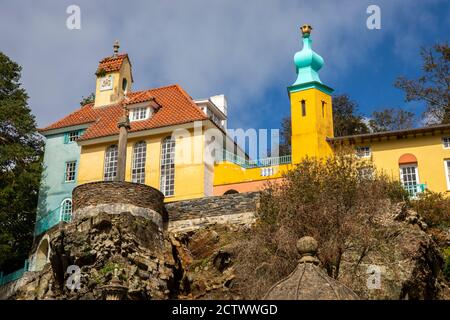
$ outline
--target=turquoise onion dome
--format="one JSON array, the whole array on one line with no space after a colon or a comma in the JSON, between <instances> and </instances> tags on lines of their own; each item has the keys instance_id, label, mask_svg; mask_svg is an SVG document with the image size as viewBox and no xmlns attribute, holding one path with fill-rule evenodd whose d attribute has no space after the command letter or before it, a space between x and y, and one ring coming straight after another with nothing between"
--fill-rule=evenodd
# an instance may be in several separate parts
<instances>
[{"instance_id":1,"label":"turquoise onion dome","mask_svg":"<svg viewBox=\"0 0 450 320\"><path fill-rule=\"evenodd\" d=\"M297 52L294 56L294 60L298 77L293 86L313 82L317 82L322 83L319 77L318 71L323 67L324 61L320 55L313 51L311 46L312 42L310 36L312 28L310 25L303 25L301 29L303 37L303 47L301 51Z\"/></svg>"}]
</instances>

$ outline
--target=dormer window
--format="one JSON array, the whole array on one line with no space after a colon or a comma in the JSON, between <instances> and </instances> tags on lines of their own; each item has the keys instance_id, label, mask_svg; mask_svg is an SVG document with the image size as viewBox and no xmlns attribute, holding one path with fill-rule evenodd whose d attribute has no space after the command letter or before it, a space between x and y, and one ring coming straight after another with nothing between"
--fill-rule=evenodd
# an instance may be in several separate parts
<instances>
[{"instance_id":1,"label":"dormer window","mask_svg":"<svg viewBox=\"0 0 450 320\"><path fill-rule=\"evenodd\" d=\"M148 119L150 115L150 108L146 107L137 107L139 108L134 108L130 110L130 121L136 121Z\"/></svg>"}]
</instances>

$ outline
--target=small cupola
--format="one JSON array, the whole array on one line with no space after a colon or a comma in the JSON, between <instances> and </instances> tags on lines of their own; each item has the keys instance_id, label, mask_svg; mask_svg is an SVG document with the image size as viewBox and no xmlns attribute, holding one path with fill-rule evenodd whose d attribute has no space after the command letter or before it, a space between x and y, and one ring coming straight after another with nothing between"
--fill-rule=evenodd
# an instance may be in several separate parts
<instances>
[{"instance_id":1,"label":"small cupola","mask_svg":"<svg viewBox=\"0 0 450 320\"><path fill-rule=\"evenodd\" d=\"M120 54L119 51L120 46L118 41L116 40L113 46L113 55L100 60L96 73L96 90L94 107L100 107L105 106L119 102L125 94L131 91L131 86L133 81L132 72L132 67L127 53Z\"/></svg>"},{"instance_id":2,"label":"small cupola","mask_svg":"<svg viewBox=\"0 0 450 320\"><path fill-rule=\"evenodd\" d=\"M301 51L297 52L294 56L294 62L296 66L297 78L293 86L296 85L312 82L317 82L322 83L319 77L318 71L323 67L324 61L322 57L318 54L312 50L312 41L311 37L312 27L306 24L301 27L302 36L303 40L303 47Z\"/></svg>"}]
</instances>

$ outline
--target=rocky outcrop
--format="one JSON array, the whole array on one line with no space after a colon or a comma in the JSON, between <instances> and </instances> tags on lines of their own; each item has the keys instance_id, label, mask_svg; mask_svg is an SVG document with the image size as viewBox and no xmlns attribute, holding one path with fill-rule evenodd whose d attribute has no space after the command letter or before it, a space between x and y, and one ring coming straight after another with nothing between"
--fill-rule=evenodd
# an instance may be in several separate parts
<instances>
[{"instance_id":1,"label":"rocky outcrop","mask_svg":"<svg viewBox=\"0 0 450 320\"><path fill-rule=\"evenodd\" d=\"M202 227L172 233L162 229L151 215L142 215L127 211L117 212L118 208L127 208L128 203L113 207L107 206L99 200L88 205L96 213L91 215L86 206L80 206L84 214L79 216L70 224L58 226L50 235L51 254L50 261L41 272L34 273L23 282L11 299L106 299L108 288L125 288L123 299L246 299L241 280L247 275L238 273L236 257L251 226L247 224L208 224ZM373 246L364 250L355 246L344 254L338 281L346 285L362 299L450 299L450 291L441 274L443 261L435 242L427 232L427 227L416 213L399 204L386 209L386 213L378 218ZM380 272L379 285L367 285ZM78 267L77 277L71 272L70 266ZM99 207L113 211L107 212L98 212ZM80 287L69 288L77 282L78 276ZM151 211L163 210L154 205Z\"/></svg>"},{"instance_id":2,"label":"rocky outcrop","mask_svg":"<svg viewBox=\"0 0 450 320\"><path fill-rule=\"evenodd\" d=\"M125 212L115 215L101 213L95 217L82 219L73 224L69 224L56 233L51 242L52 251L49 264L40 272L40 276L20 289L13 298L24 299L103 299L105 294L103 287L109 285L115 271L119 278L127 288L126 299L165 299L177 297L181 271L179 262L173 254L172 245L168 236L159 231L157 226L150 220ZM67 272L73 270L75 265L75 269L79 268L79 287L77 283L77 272L73 273ZM74 285L73 291L69 286Z\"/></svg>"},{"instance_id":3,"label":"rocky outcrop","mask_svg":"<svg viewBox=\"0 0 450 320\"><path fill-rule=\"evenodd\" d=\"M407 208L404 203L399 203L386 210L385 214L377 218L376 237L373 242L373 246L364 250L355 246L344 254L339 280L349 286L361 297L368 299L441 299L449 296L447 285L442 275L443 260L438 247L431 236L426 232L427 226L416 212Z\"/></svg>"}]
</instances>

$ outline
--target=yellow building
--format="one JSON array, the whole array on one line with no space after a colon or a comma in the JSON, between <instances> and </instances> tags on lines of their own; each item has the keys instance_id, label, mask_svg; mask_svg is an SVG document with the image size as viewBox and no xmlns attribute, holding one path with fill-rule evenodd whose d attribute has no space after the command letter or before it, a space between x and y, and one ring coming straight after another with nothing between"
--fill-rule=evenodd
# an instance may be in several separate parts
<instances>
[{"instance_id":1,"label":"yellow building","mask_svg":"<svg viewBox=\"0 0 450 320\"><path fill-rule=\"evenodd\" d=\"M324 63L323 59L312 50L311 27L306 25L301 28L303 39L303 48L293 56L298 78L288 89L292 126L292 155L263 159L249 159L239 146L227 134L227 101L223 95L215 96L201 100L194 100L178 84L141 91L132 91L133 80L131 63L128 54L118 54L119 45L115 43L113 55L100 61L96 74L96 92L95 101L83 106L64 118L41 130L48 139L63 132L68 141L77 141L79 153L72 161L65 160L64 184L70 172L75 184L106 180L111 181L116 179L119 131L117 124L125 109L129 110L130 127L128 134L125 180L149 185L162 190L167 202L237 192L253 191L262 188L267 180L277 181L306 156L322 158L332 155L335 149L342 145L353 145L358 156L372 159L378 168L393 177L401 180L412 196L426 188L440 192L449 190L450 150L450 126L440 126L408 130L343 137L333 137L333 112L331 95L334 90L321 82L318 73ZM59 195L55 203L63 199L67 205L71 194ZM47 159L58 159L55 154L47 155ZM64 149L55 145L51 152Z\"/></svg>"}]
</instances>

